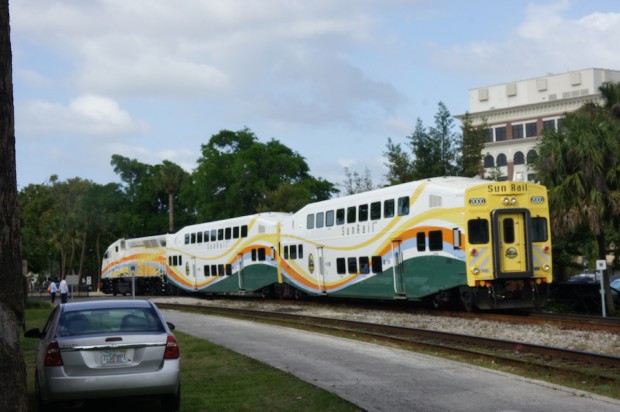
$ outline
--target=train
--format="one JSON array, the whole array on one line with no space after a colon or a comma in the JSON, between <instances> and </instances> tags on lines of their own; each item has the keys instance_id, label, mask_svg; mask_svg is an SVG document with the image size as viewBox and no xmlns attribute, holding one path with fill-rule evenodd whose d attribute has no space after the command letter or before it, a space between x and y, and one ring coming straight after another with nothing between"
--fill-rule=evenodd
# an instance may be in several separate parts
<instances>
[{"instance_id":1,"label":"train","mask_svg":"<svg viewBox=\"0 0 620 412\"><path fill-rule=\"evenodd\" d=\"M551 238L547 188L539 184L519 181L487 181L479 178L440 177L405 183L308 204L294 213L268 212L187 226L174 233L115 241L105 252L101 266L102 292L110 294L126 293L132 280L138 293L167 294L185 293L202 295L245 294L284 298L323 297L415 301L438 307L458 306L468 311L481 310L535 308L545 306L552 278Z\"/></svg>"}]
</instances>

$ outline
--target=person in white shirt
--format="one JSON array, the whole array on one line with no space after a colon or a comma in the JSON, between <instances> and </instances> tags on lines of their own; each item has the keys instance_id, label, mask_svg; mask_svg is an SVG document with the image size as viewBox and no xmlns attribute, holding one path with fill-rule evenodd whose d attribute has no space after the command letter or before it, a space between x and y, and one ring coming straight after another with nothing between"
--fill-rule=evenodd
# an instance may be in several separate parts
<instances>
[{"instance_id":1,"label":"person in white shirt","mask_svg":"<svg viewBox=\"0 0 620 412\"><path fill-rule=\"evenodd\" d=\"M62 279L59 286L59 290L61 294L61 303L67 303L68 291L68 287L67 283L65 279Z\"/></svg>"},{"instance_id":2,"label":"person in white shirt","mask_svg":"<svg viewBox=\"0 0 620 412\"><path fill-rule=\"evenodd\" d=\"M49 285L48 287L48 291L50 292L51 299L51 303L54 304L55 300L56 294L58 290L56 283L52 280Z\"/></svg>"}]
</instances>

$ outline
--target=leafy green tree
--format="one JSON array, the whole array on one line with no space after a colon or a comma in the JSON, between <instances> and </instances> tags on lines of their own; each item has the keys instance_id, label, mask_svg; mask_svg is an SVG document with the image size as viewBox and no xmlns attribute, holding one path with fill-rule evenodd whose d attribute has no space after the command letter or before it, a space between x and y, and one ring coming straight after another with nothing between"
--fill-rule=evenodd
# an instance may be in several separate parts
<instances>
[{"instance_id":1,"label":"leafy green tree","mask_svg":"<svg viewBox=\"0 0 620 412\"><path fill-rule=\"evenodd\" d=\"M276 140L272 140L266 143L260 143L254 133L246 128L236 132L224 130L212 136L207 144L202 145L202 153L192 177L194 195L193 199L200 219L210 221L255 213L259 209L264 210L275 205L283 205L281 196L292 188L280 185L300 185L305 188L296 192L304 196L304 202L328 199L336 190L332 184L322 179L315 179L309 175L309 168L304 158Z\"/></svg>"},{"instance_id":2,"label":"leafy green tree","mask_svg":"<svg viewBox=\"0 0 620 412\"><path fill-rule=\"evenodd\" d=\"M613 118L608 111L593 103L588 103L576 112L565 115L562 130L547 130L538 145L537 171L539 177L549 190L552 225L555 233L562 235L575 229L582 224L586 224L595 238L598 246L598 259L605 259L607 252L606 228L620 215L620 122ZM607 289L607 302L609 309L614 310L606 275L604 284Z\"/></svg>"},{"instance_id":3,"label":"leafy green tree","mask_svg":"<svg viewBox=\"0 0 620 412\"><path fill-rule=\"evenodd\" d=\"M137 237L164 233L171 228L171 219L175 219L181 225L193 223L194 219L193 211L184 206L188 202L183 202L179 193L187 193L186 186L190 184L189 174L184 171L174 163L164 160L161 165L150 165L118 155L113 155L111 162L115 171L121 179L123 191L130 205L124 215L125 227L121 237Z\"/></svg>"},{"instance_id":4,"label":"leafy green tree","mask_svg":"<svg viewBox=\"0 0 620 412\"><path fill-rule=\"evenodd\" d=\"M362 176L356 171L352 172L345 166L345 176L346 178L344 182L345 193L343 194L347 195L369 191L374 189L372 179L370 174L370 170L366 167Z\"/></svg>"},{"instance_id":5,"label":"leafy green tree","mask_svg":"<svg viewBox=\"0 0 620 412\"><path fill-rule=\"evenodd\" d=\"M11 49L9 15L9 0L0 0L0 7L0 269L0 335L0 381L4 384L0 394L0 410L9 411L27 411L26 382L26 367L20 345L20 326L24 326L25 279L22 275L20 227L15 160L15 139Z\"/></svg>"},{"instance_id":6,"label":"leafy green tree","mask_svg":"<svg viewBox=\"0 0 620 412\"><path fill-rule=\"evenodd\" d=\"M407 152L403 150L402 145L394 143L389 137L386 150L383 154L386 158L385 166L388 168L388 173L385 175L389 185L393 185L408 182L414 179L414 174L411 156Z\"/></svg>"},{"instance_id":7,"label":"leafy green tree","mask_svg":"<svg viewBox=\"0 0 620 412\"><path fill-rule=\"evenodd\" d=\"M424 179L432 177L455 175L462 171L457 162L457 155L459 148L459 137L454 131L454 121L445 105L441 101L438 105L438 111L435 116L435 125L427 130L422 121L418 118L412 135L407 137L407 143L411 150L411 155L403 150L401 144L395 144L388 138L387 151L383 153L387 158L388 173L386 177L390 185L407 181Z\"/></svg>"},{"instance_id":8,"label":"leafy green tree","mask_svg":"<svg viewBox=\"0 0 620 412\"><path fill-rule=\"evenodd\" d=\"M484 172L482 161L482 151L486 139L487 127L486 121L477 126L473 126L472 120L470 114L466 113L462 121L462 138L460 148L460 155L457 156L458 174L467 177L482 176Z\"/></svg>"}]
</instances>

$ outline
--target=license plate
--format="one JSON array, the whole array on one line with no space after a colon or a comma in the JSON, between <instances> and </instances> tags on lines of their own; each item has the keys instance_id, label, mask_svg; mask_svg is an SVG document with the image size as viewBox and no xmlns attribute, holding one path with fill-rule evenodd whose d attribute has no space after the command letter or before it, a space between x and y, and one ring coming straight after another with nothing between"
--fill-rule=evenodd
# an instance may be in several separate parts
<instances>
[{"instance_id":1,"label":"license plate","mask_svg":"<svg viewBox=\"0 0 620 412\"><path fill-rule=\"evenodd\" d=\"M120 365L128 363L129 361L126 350L116 350L114 351L106 351L102 352L101 361L102 365Z\"/></svg>"}]
</instances>

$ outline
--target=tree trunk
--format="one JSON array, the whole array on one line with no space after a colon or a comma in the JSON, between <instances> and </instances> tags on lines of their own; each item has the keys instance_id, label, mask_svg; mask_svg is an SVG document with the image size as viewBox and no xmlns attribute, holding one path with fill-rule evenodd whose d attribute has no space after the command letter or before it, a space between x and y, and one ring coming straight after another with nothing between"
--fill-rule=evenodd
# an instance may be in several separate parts
<instances>
[{"instance_id":1,"label":"tree trunk","mask_svg":"<svg viewBox=\"0 0 620 412\"><path fill-rule=\"evenodd\" d=\"M26 382L26 368L20 346L20 326L24 327L24 306L26 295L26 285L21 266L21 247L15 161L15 141L12 73L12 54L11 50L8 0L0 0L0 178L0 286L0 349L0 381L4 387L0 391L0 411L27 411Z\"/></svg>"}]
</instances>

